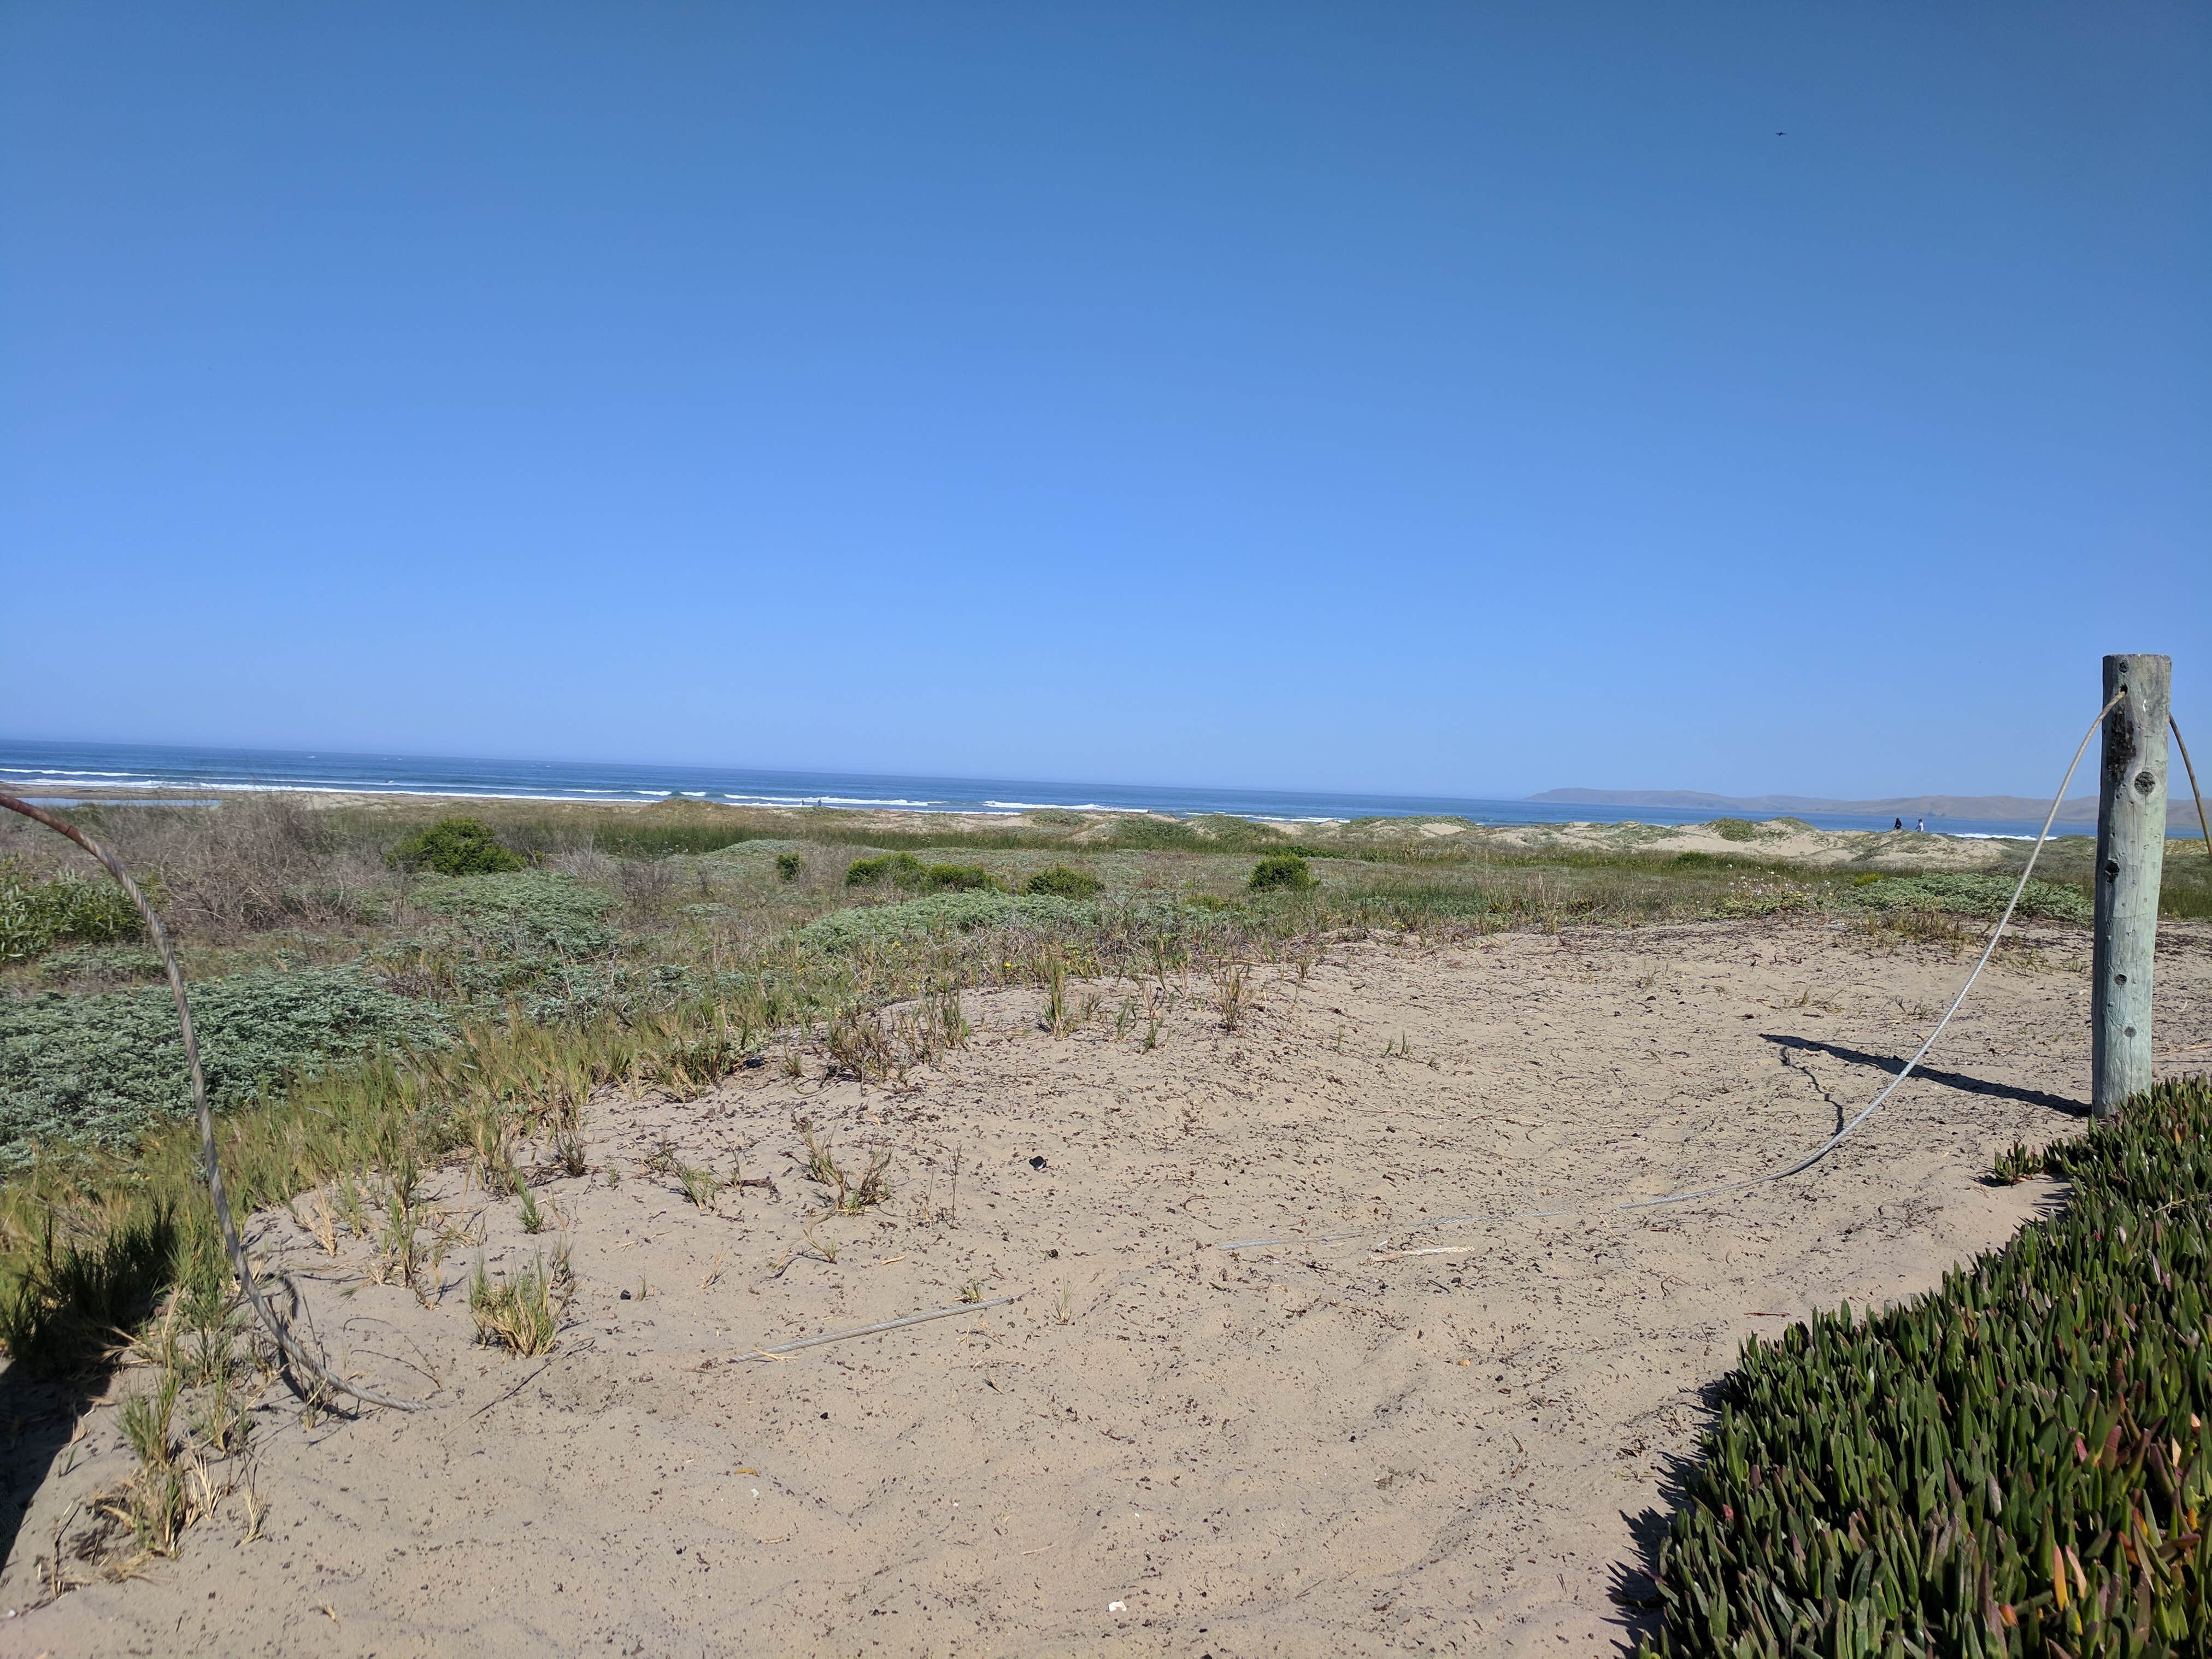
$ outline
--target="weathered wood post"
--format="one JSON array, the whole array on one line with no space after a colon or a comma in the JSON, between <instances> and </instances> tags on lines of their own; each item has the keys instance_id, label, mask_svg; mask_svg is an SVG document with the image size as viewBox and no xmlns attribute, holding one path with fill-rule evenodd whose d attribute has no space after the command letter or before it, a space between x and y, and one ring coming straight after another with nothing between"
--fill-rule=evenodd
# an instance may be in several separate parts
<instances>
[{"instance_id":1,"label":"weathered wood post","mask_svg":"<svg viewBox=\"0 0 2212 1659\"><path fill-rule=\"evenodd\" d=\"M2155 933L2166 831L2171 659L2164 655L2119 654L2103 658L2103 698L2125 694L2104 722L2098 830L2093 963L2093 1112L2100 1121L2114 1117L2124 1100L2152 1083L2152 1000Z\"/></svg>"}]
</instances>

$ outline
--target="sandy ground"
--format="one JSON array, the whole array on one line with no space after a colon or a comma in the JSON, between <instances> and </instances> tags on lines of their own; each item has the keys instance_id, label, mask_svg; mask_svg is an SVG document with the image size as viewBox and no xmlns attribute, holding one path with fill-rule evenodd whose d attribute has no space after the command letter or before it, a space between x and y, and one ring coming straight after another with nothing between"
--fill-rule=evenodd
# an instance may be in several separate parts
<instances>
[{"instance_id":1,"label":"sandy ground","mask_svg":"<svg viewBox=\"0 0 2212 1659\"><path fill-rule=\"evenodd\" d=\"M1489 940L1430 952L1373 944L1334 949L1304 982L1269 967L1242 1030L1224 1033L1196 975L1146 1051L1142 1018L1115 1035L1121 986L1072 1035L1041 1031L1034 993L971 998L972 1045L896 1087L791 1080L769 1066L693 1103L599 1101L592 1176L538 1189L571 1245L580 1290L550 1359L518 1360L473 1346L459 1250L431 1305L326 1255L281 1213L256 1224L349 1371L429 1401L426 1412L305 1422L289 1395L263 1399L254 1455L262 1535L247 1543L240 1499L186 1534L179 1559L39 1604L39 1559L70 1507L128 1472L112 1403L94 1407L32 1505L0 1583L0 1651L10 1654L1146 1654L1602 1653L1632 1639L1611 1590L1634 1575L1738 1343L1814 1308L1915 1293L2058 1195L1980 1182L1997 1147L2071 1130L2086 1095L2086 933L2042 931L2039 957L1993 968L1931 1062L1860 1135L1805 1178L1680 1209L1407 1233L1413 1224L1458 1214L1645 1194L1761 1170L1826 1136L1912 1048L1965 970L1946 951L1880 954L1840 924L1790 921ZM2200 1069L2212 1048L2212 934L2169 926L2158 980L2164 1070ZM817 1221L823 1194L795 1164L800 1114L848 1164L889 1149L891 1198L866 1216ZM948 1305L969 1285L1015 1303L768 1361L756 1346ZM665 1135L686 1163L775 1179L702 1211L647 1164ZM444 1201L484 1213L494 1269L550 1245L448 1175ZM1347 1230L1355 1240L1223 1251L1240 1238Z\"/></svg>"}]
</instances>

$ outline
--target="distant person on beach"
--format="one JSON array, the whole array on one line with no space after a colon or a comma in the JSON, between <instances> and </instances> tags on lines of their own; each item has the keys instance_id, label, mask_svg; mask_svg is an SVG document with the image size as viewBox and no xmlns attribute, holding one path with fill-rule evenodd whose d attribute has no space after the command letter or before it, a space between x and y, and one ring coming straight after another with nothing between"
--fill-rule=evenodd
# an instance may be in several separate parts
<instances>
[{"instance_id":1,"label":"distant person on beach","mask_svg":"<svg viewBox=\"0 0 2212 1659\"><path fill-rule=\"evenodd\" d=\"M1925 820L1923 817L1916 820L1916 833L1925 833Z\"/></svg>"},{"instance_id":2,"label":"distant person on beach","mask_svg":"<svg viewBox=\"0 0 2212 1659\"><path fill-rule=\"evenodd\" d=\"M1902 826L1901 817L1893 819L1893 827L1894 831L1902 831Z\"/></svg>"}]
</instances>

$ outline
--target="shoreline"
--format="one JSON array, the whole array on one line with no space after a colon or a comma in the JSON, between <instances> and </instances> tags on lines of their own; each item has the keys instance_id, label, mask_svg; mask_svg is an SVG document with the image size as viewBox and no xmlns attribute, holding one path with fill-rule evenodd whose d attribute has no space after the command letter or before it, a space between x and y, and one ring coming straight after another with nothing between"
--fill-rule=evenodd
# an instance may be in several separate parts
<instances>
[{"instance_id":1,"label":"shoreline","mask_svg":"<svg viewBox=\"0 0 2212 1659\"><path fill-rule=\"evenodd\" d=\"M333 785L236 783L60 786L40 781L16 786L30 803L47 807L216 805L225 799L259 794L304 796L313 810L393 810L495 805L587 808L625 814L674 809L814 817L826 813L849 814L889 828L910 818L917 832L962 821L1002 829L1024 827L1037 813L1185 823L1204 817L1231 817L1268 829L1340 831L1353 824L1448 827L1445 832L1656 831L1670 835L1705 829L1735 815L1666 820L1648 817L1489 819L1436 813L1373 814L1358 817L1170 812L1158 808L994 802L970 805L823 797L804 800L715 799L698 792L675 792L664 795L349 788ZM1819 826L1790 814L1753 821L1764 831L1778 824L1828 836L1918 836L1944 842L2027 842L2033 832L1940 829L1897 830ZM2051 841L2088 837L2094 826L2071 826L2063 820L2053 827ZM2169 830L2169 840L2202 839L2176 825Z\"/></svg>"},{"instance_id":2,"label":"shoreline","mask_svg":"<svg viewBox=\"0 0 2212 1659\"><path fill-rule=\"evenodd\" d=\"M1846 801L1777 795L1741 799L1685 792L1615 794L1581 790L1518 796L1245 785L1113 781L599 761L556 761L54 742L0 739L0 789L51 800L204 800L264 791L351 802L361 798L643 806L672 800L742 810L899 811L1002 820L1043 811L1195 821L1218 816L1264 824L1340 824L1372 819L1447 820L1486 825L1603 823L1680 826L1725 818L1771 822L1778 814L1826 830L1892 831L1898 819L1952 837L2032 836L2041 825L2046 802L2014 796L1936 796ZM2059 823L2085 830L2094 822L2094 800L2075 799L2062 805Z\"/></svg>"}]
</instances>

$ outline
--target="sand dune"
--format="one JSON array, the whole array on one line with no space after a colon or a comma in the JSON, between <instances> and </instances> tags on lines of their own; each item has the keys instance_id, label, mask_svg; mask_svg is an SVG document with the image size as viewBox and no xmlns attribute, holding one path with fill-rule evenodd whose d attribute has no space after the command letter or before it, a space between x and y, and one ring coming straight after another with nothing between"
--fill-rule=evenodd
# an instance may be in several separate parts
<instances>
[{"instance_id":1,"label":"sand dune","mask_svg":"<svg viewBox=\"0 0 2212 1659\"><path fill-rule=\"evenodd\" d=\"M592 1111L594 1174L538 1189L571 1248L580 1289L558 1350L526 1361L471 1346L465 1249L447 1257L437 1299L365 1282L358 1243L332 1259L281 1212L255 1229L349 1370L429 1400L428 1412L307 1422L274 1390L257 1411L260 1537L248 1544L236 1500L138 1580L89 1584L0 1625L9 1654L515 1654L1600 1653L1629 1639L1616 1601L1740 1341L1817 1307L1908 1296L2057 1198L2047 1187L1983 1184L1995 1149L2071 1130L2086 1085L2086 934L2051 928L1992 969L1930 1063L1857 1138L1808 1177L1675 1210L1408 1233L1440 1216L1642 1194L1771 1167L1869 1099L1964 971L1947 951L1879 954L1839 923L1793 921L1488 939L1433 951L1370 944L1334 948L1308 977L1264 968L1243 1029L1224 1032L1203 978L1183 984L1152 1049L1114 1014L1136 987L1097 985L1097 1016L1064 1036L1040 1030L1035 992L971 995L972 1045L897 1088L791 1079L766 1066L698 1101L599 1099ZM36 1603L46 1541L67 1512L130 1466L110 1403L39 1495L0 1585L0 1607ZM2160 964L2160 1048L2185 1051L2212 1040L2205 930L2172 927ZM801 1116L848 1165L888 1150L891 1198L862 1217L820 1219L824 1189L799 1171ZM966 1291L1019 1302L769 1362L757 1346L945 1305ZM448 1173L441 1201L481 1221L495 1270L551 1245ZM665 1144L683 1163L774 1179L703 1211L651 1167ZM1224 1252L1243 1237L1350 1231L1354 1240Z\"/></svg>"}]
</instances>

